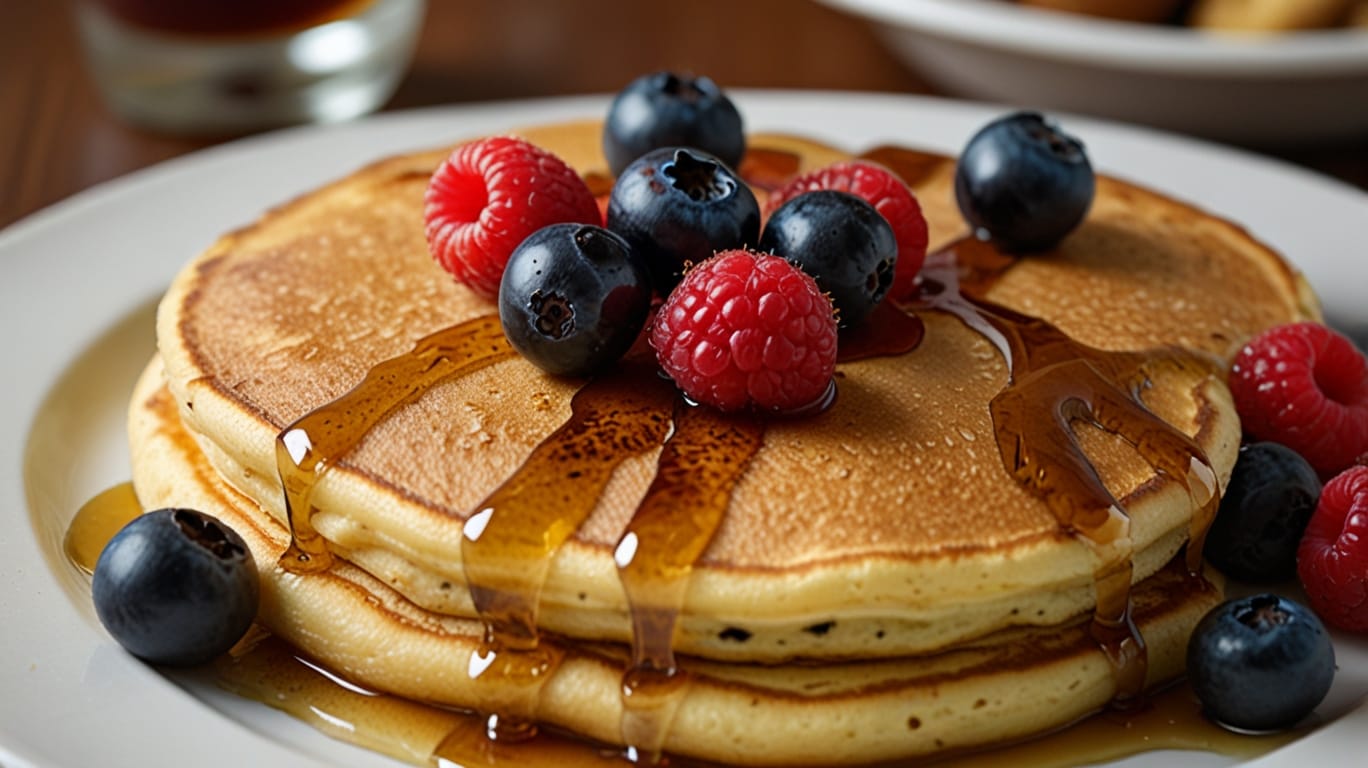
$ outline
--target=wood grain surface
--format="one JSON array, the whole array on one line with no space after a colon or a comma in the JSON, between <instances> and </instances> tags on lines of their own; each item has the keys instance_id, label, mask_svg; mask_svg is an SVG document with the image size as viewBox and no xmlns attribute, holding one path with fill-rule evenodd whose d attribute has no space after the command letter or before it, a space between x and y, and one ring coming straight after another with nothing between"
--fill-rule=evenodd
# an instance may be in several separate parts
<instances>
[{"instance_id":1,"label":"wood grain surface","mask_svg":"<svg viewBox=\"0 0 1368 768\"><path fill-rule=\"evenodd\" d=\"M808 0L693 0L684 4L643 0L431 0L413 67L386 110L479 101L615 91L635 75L664 67L706 73L726 87L799 88L935 93L925 80L899 64L865 23ZM96 183L235 137L185 138L153 133L122 123L104 107L88 75L74 31L72 0L0 0L0 227ZM1284 148L1268 152L1368 189L1368 139L1347 145Z\"/></svg>"}]
</instances>

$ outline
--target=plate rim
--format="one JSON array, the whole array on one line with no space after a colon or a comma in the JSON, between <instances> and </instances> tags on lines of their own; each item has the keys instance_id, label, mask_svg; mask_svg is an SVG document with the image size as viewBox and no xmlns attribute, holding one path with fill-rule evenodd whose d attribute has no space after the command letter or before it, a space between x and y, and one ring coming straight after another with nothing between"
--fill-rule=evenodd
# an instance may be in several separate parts
<instances>
[{"instance_id":1,"label":"plate rim","mask_svg":"<svg viewBox=\"0 0 1368 768\"><path fill-rule=\"evenodd\" d=\"M1361 75L1368 70L1368 33L1352 30L1320 30L1295 33L1272 42L1256 36L1214 33L1089 17L1015 6L993 0L818 0L825 4L889 23L906 30L917 30L977 45L985 45L1051 59L1098 63L1187 77L1216 76L1252 81L1274 75L1286 78L1316 78Z\"/></svg>"}]
</instances>

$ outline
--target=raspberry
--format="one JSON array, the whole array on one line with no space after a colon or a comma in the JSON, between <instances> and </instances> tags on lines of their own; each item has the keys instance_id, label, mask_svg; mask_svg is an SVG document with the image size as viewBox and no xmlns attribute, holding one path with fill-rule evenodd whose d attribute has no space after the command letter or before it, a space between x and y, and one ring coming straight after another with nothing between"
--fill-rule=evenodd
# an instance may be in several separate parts
<instances>
[{"instance_id":1,"label":"raspberry","mask_svg":"<svg viewBox=\"0 0 1368 768\"><path fill-rule=\"evenodd\" d=\"M1326 623L1354 632L1368 633L1368 466L1355 466L1341 473L1324 486L1317 508L1308 526L1298 550L1298 573L1312 607Z\"/></svg>"},{"instance_id":2,"label":"raspberry","mask_svg":"<svg viewBox=\"0 0 1368 768\"><path fill-rule=\"evenodd\" d=\"M837 352L837 327L832 307L812 278L780 257L733 249L718 254L690 269L662 306L651 329L650 341L663 368L690 399L730 412L750 407L790 412L815 403L830 390Z\"/></svg>"},{"instance_id":3,"label":"raspberry","mask_svg":"<svg viewBox=\"0 0 1368 768\"><path fill-rule=\"evenodd\" d=\"M1255 439L1281 443L1303 455L1324 479L1349 466L1368 449L1368 362L1347 338L1319 324L1307 322L1274 327L1252 340L1236 356L1228 381L1246 434Z\"/></svg>"},{"instance_id":4,"label":"raspberry","mask_svg":"<svg viewBox=\"0 0 1368 768\"><path fill-rule=\"evenodd\" d=\"M789 200L805 192L827 190L847 192L863 199L875 208L890 223L898 246L898 255L889 295L896 300L905 298L911 294L915 278L925 260L928 244L928 227L920 206L915 196L897 176L880 165L866 161L848 161L834 164L798 177L769 196L765 212L766 218Z\"/></svg>"},{"instance_id":5,"label":"raspberry","mask_svg":"<svg viewBox=\"0 0 1368 768\"><path fill-rule=\"evenodd\" d=\"M603 224L597 202L585 182L558 157L522 139L504 136L480 140L460 146L435 170L426 192L424 214L429 249L435 259L459 281L484 298L494 300L510 253L529 235L542 227L558 223Z\"/></svg>"}]
</instances>

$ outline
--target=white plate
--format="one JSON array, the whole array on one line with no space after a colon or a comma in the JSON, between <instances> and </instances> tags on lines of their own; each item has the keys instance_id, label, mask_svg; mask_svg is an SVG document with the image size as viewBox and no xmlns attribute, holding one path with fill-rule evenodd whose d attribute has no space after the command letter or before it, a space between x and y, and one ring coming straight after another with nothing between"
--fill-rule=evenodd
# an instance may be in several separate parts
<instances>
[{"instance_id":1,"label":"white plate","mask_svg":"<svg viewBox=\"0 0 1368 768\"><path fill-rule=\"evenodd\" d=\"M947 91L990 100L1091 114L1243 143L1301 142L1317 139L1356 139L1368 132L1368 30L1324 30L1260 38L1210 34L1188 29L1115 21L1014 5L1000 0L822 0L827 4L870 19L894 53Z\"/></svg>"},{"instance_id":2,"label":"white plate","mask_svg":"<svg viewBox=\"0 0 1368 768\"><path fill-rule=\"evenodd\" d=\"M79 504L129 475L122 419L134 377L152 351L151 304L179 268L220 233L254 219L263 209L380 156L525 124L603 114L604 99L571 99L394 114L342 126L297 129L238 142L157 166L90 190L0 232L0 321L8 370L0 403L0 704L0 765L68 768L167 765L225 766L392 766L391 762L324 738L284 716L186 679L174 684L122 652L100 628L90 607L87 582L63 559L59 542ZM1368 216L1368 196L1342 184L1248 155L1146 131L1072 119L1067 125L1085 138L1098 168L1133 178L1235 218L1298 262L1338 316L1368 330L1361 293L1368 280L1368 264L1350 253ZM752 129L795 130L853 148L889 141L954 152L975 128L996 113L989 107L935 100L822 93L740 93L738 99ZM1338 685L1324 711L1337 718L1328 727L1268 758L1266 765L1350 764L1358 760L1368 709L1355 706L1368 689L1368 645L1341 639ZM1128 765L1156 765L1154 754L1133 759Z\"/></svg>"}]
</instances>

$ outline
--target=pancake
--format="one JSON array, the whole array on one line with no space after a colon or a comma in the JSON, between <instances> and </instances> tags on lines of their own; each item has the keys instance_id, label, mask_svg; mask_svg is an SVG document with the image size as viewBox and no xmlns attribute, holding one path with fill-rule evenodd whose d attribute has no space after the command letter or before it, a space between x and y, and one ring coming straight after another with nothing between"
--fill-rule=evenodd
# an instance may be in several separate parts
<instances>
[{"instance_id":1,"label":"pancake","mask_svg":"<svg viewBox=\"0 0 1368 768\"><path fill-rule=\"evenodd\" d=\"M952 312L926 311L924 340L914 353L842 363L836 405L817 417L767 424L762 445L732 493L720 525L689 575L673 646L682 653L730 661L887 657L941 650L1015 625L1056 625L1095 609L1100 554L1068 531L1048 502L1003 470L990 403L1009 380L1007 365L994 345ZM285 519L275 437L295 420L349 391L379 362L406 354L418 339L492 311L433 265L422 234L421 197L443 150L388 159L293 202L221 240L182 272L161 304L158 345L182 420L221 475L279 520ZM515 357L431 386L369 429L354 448L334 458L313 492L311 521L333 552L366 570L427 611L475 616L463 566L462 529L467 519L569 416L572 396L584 382L552 378ZM1018 261L994 280L985 297L1003 307L1047 320L1073 340L1106 351L1185 347L1224 361L1256 330L1317 313L1297 273L1239 228L1187 205L1118 180L1103 178L1089 219L1053 253ZM551 554L538 606L537 626L569 637L622 642L632 638L629 610L612 553L655 473L658 450L648 449L622 460L587 519ZM1205 499L1180 472L1159 472L1123 440L1080 421L1075 428L1084 452L1130 519L1125 551L1108 556L1132 564L1134 582L1155 573L1180 550ZM1161 365L1149 371L1143 404L1193 442L1219 483L1229 476L1240 431L1226 389L1208 369ZM952 160L885 149L870 153L905 174L924 205L935 249L964 234L950 191ZM790 174L847 156L834 149L791 137L756 136L748 162L758 175ZM596 123L575 123L523 132L589 176L605 177Z\"/></svg>"},{"instance_id":2,"label":"pancake","mask_svg":"<svg viewBox=\"0 0 1368 768\"><path fill-rule=\"evenodd\" d=\"M130 425L136 489L145 506L188 505L222 516L246 535L263 570L262 625L344 677L375 689L441 705L558 726L606 743L738 764L858 763L978 747L1051 729L1180 673L1187 634L1221 591L1201 576L1197 545L1235 460L1241 434L1223 370L1243 341L1269 325L1318 316L1315 301L1294 269L1235 225L1120 179L1102 178L1088 220L1052 252L1014 260L965 235L952 195L953 160L889 146L865 153L902 174L924 204L933 249L916 299L880 309L866 330L842 339L843 358L831 407L799 417L726 416L688 405L638 357L588 382L547 376L511 352L486 304L433 265L423 236L422 193L444 150L388 158L283 206L215 244L178 275L158 310L158 353L132 402ZM848 154L792 136L752 136L741 174L760 191ZM568 123L521 132L605 187L598 123Z\"/></svg>"},{"instance_id":3,"label":"pancake","mask_svg":"<svg viewBox=\"0 0 1368 768\"><path fill-rule=\"evenodd\" d=\"M1106 706L1115 691L1110 665L1089 633L1085 619L1057 627L1005 630L941 654L919 658L790 666L735 665L684 657L679 662L690 682L675 712L664 747L671 753L730 764L799 766L862 763L982 747L1053 729ZM484 693L467 674L470 657L481 649L481 623L425 611L362 570L338 558L327 572L300 577L273 566L262 569L260 621L303 653L353 683L431 703L464 709L479 708ZM220 518L244 536L258 563L273 564L289 543L289 531L221 478L183 427L156 360L137 386L130 415L135 483L144 506L192 506ZM627 665L624 650L612 645L574 643L550 636L543 641L567 654L539 696L536 718L608 744L620 744L621 680ZM1196 621L1221 598L1219 590L1175 561L1146 580L1133 594L1134 616L1149 649L1148 683L1154 684L1181 674L1187 637ZM436 748L447 735L442 730L410 745L419 755Z\"/></svg>"}]
</instances>

